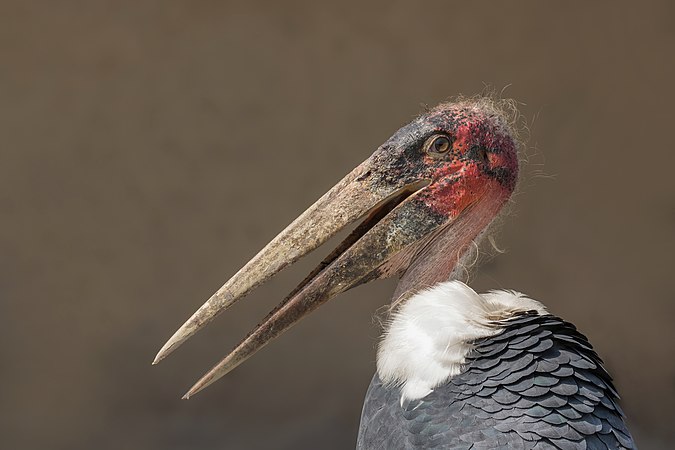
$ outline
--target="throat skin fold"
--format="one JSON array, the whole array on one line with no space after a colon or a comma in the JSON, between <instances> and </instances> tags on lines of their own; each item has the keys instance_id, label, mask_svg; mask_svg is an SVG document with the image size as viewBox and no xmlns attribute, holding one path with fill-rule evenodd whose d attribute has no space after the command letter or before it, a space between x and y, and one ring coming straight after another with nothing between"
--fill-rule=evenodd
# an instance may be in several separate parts
<instances>
[{"instance_id":1,"label":"throat skin fold","mask_svg":"<svg viewBox=\"0 0 675 450\"><path fill-rule=\"evenodd\" d=\"M400 257L407 259L405 263L408 267L398 283L392 298L392 310L416 293L434 286L442 282L457 278L464 261L474 254L472 250L476 247L502 206L502 201L493 200L480 202L474 204L456 218L450 225L445 227L425 241L421 242L415 249Z\"/></svg>"}]
</instances>

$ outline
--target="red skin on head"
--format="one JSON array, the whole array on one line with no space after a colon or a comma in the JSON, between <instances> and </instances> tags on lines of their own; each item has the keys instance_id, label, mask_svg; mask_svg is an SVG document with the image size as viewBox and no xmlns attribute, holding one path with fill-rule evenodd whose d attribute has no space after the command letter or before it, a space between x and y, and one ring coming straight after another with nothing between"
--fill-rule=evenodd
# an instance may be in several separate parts
<instances>
[{"instance_id":1,"label":"red skin on head","mask_svg":"<svg viewBox=\"0 0 675 450\"><path fill-rule=\"evenodd\" d=\"M441 214L454 218L471 205L479 201L487 196L499 206L508 200L515 187L518 170L517 152L514 140L493 120L480 113L461 111L454 111L454 120L457 125L452 133L453 143L452 154L457 155L453 159L435 169L432 175L434 181L422 199L426 205ZM466 156L475 146L486 149L487 166ZM438 165L431 156L424 157L428 165ZM494 173L508 174L500 180Z\"/></svg>"}]
</instances>

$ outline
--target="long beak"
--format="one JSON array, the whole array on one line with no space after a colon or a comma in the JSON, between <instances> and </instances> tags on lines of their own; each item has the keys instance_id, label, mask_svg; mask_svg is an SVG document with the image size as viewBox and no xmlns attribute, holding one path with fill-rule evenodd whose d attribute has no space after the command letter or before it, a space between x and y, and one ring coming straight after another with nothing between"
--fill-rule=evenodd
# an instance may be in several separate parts
<instances>
[{"instance_id":1,"label":"long beak","mask_svg":"<svg viewBox=\"0 0 675 450\"><path fill-rule=\"evenodd\" d=\"M160 361L219 314L283 268L313 250L350 224L364 217L364 221L281 302L237 347L194 385L183 398L188 398L226 374L303 317L336 295L360 284L386 275L385 264L404 249L428 236L442 224L442 220L415 197L431 182L425 179L401 181L394 186L373 175L370 158L355 169L302 214L264 248L209 299L169 340L159 352L153 364Z\"/></svg>"}]
</instances>

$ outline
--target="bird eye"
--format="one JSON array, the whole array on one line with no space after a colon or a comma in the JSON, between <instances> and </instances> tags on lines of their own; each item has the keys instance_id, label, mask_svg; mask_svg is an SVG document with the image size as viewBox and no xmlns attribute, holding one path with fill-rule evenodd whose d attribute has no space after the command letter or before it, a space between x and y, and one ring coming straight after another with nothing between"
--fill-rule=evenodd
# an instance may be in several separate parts
<instances>
[{"instance_id":1,"label":"bird eye","mask_svg":"<svg viewBox=\"0 0 675 450\"><path fill-rule=\"evenodd\" d=\"M426 149L427 153L436 154L443 154L447 152L451 149L452 145L450 138L444 135L435 135L430 138L427 142Z\"/></svg>"}]
</instances>

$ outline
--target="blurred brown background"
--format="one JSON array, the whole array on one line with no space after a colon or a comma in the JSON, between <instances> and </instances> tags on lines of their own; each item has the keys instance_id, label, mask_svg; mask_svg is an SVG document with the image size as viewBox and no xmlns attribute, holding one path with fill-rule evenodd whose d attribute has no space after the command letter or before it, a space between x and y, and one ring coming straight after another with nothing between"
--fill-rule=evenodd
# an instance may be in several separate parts
<instances>
[{"instance_id":1,"label":"blurred brown background","mask_svg":"<svg viewBox=\"0 0 675 450\"><path fill-rule=\"evenodd\" d=\"M149 365L155 353L179 324L268 240L421 109L420 103L434 104L456 94L481 93L486 82L525 104L521 109L530 126L529 157L513 213L504 222L498 243L508 251L476 270L471 284L478 289L516 288L536 297L588 334L618 382L635 436L642 449L666 448L675 435L675 342L673 289L675 202L673 130L675 10L672 2L546 2L313 2L226 3L213 1L0 2L0 447L10 449L342 449L354 446L363 395L373 372L378 329L372 315L390 299L392 281L362 287L325 306L227 377L187 403L179 396L303 277L320 254L279 275L158 366Z\"/></svg>"}]
</instances>

